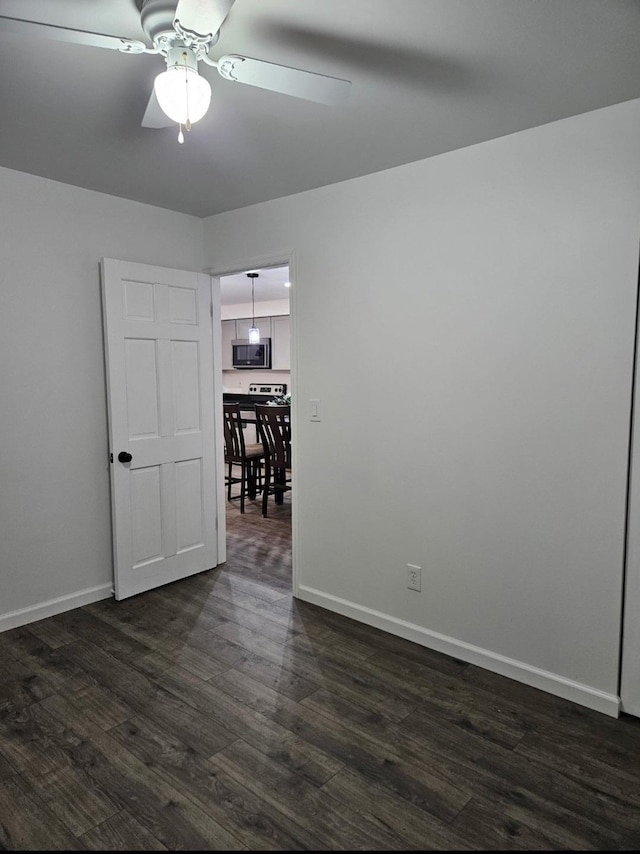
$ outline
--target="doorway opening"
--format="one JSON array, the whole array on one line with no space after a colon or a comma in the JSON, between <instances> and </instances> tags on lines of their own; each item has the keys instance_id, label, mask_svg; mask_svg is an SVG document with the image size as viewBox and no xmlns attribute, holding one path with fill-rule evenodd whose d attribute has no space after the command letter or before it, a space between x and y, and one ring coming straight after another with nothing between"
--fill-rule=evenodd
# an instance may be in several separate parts
<instances>
[{"instance_id":1,"label":"doorway opening","mask_svg":"<svg viewBox=\"0 0 640 854\"><path fill-rule=\"evenodd\" d=\"M240 403L242 413L243 433L246 445L260 444L255 415L255 403L267 403L291 394L290 289L291 285L289 264L281 264L243 270L220 276L221 358L223 403ZM262 516L262 494L259 487L255 498L245 497L243 513L239 499L241 483L232 480L230 486L225 483L226 546L229 563L240 559L255 575L291 584L292 491L283 494L281 504L269 497L266 516ZM234 342L248 341L251 327L258 328L261 342L268 339L270 350L269 367L239 367L234 359ZM225 464L225 482L228 476L228 466ZM239 476L239 468L232 473Z\"/></svg>"}]
</instances>

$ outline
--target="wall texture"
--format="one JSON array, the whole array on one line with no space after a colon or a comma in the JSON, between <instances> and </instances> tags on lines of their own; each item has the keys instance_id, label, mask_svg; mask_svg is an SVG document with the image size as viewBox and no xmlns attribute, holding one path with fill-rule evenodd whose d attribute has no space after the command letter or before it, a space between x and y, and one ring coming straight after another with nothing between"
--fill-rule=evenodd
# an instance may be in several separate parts
<instances>
[{"instance_id":1,"label":"wall texture","mask_svg":"<svg viewBox=\"0 0 640 854\"><path fill-rule=\"evenodd\" d=\"M0 290L3 298L0 314L0 487L0 630L109 594L113 585L107 428L99 269L101 256L201 271L203 260L202 220L80 189L0 168Z\"/></svg>"},{"instance_id":2,"label":"wall texture","mask_svg":"<svg viewBox=\"0 0 640 854\"><path fill-rule=\"evenodd\" d=\"M610 713L617 714L626 483L640 224L640 102L634 101L337 185L205 219L207 262L214 271L239 269L262 258L292 259L292 323L296 364L293 377L296 506L294 555L297 590L301 597ZM422 566L422 593L406 590L406 563ZM321 399L322 422L308 421L308 399Z\"/></svg>"}]
</instances>

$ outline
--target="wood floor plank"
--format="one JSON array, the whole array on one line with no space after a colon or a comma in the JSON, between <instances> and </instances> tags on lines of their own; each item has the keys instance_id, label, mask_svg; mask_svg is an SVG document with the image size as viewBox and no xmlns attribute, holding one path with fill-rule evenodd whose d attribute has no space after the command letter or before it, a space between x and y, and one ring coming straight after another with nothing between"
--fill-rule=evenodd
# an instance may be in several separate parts
<instances>
[{"instance_id":1,"label":"wood floor plank","mask_svg":"<svg viewBox=\"0 0 640 854\"><path fill-rule=\"evenodd\" d=\"M43 677L37 673L33 666L28 663L16 660L9 656L4 656L0 661L0 710L5 707L27 706L55 692L53 686Z\"/></svg>"},{"instance_id":2,"label":"wood floor plank","mask_svg":"<svg viewBox=\"0 0 640 854\"><path fill-rule=\"evenodd\" d=\"M273 640L278 643L284 643L295 635L295 630L288 626L280 615L278 620L272 619L269 613L258 614L241 606L237 603L217 598L208 598L203 608L207 613L217 617L219 621L218 625L222 626L225 621L234 623L243 627L261 632L265 638ZM211 627L215 631L216 627Z\"/></svg>"},{"instance_id":3,"label":"wood floor plank","mask_svg":"<svg viewBox=\"0 0 640 854\"><path fill-rule=\"evenodd\" d=\"M455 774L464 776L477 795L490 802L498 803L505 814L532 827L537 827L541 819L551 834L563 834L579 847L615 847L615 840L623 838L629 824L638 822L638 813L572 780L563 774L551 772L540 764L486 741L479 733L458 731L453 739L450 734L450 728L438 718L430 717L421 711L416 711L403 722L403 735L418 746L425 755L431 755L434 762L447 762Z\"/></svg>"},{"instance_id":4,"label":"wood floor plank","mask_svg":"<svg viewBox=\"0 0 640 854\"><path fill-rule=\"evenodd\" d=\"M78 639L76 635L64 627L56 623L50 619L44 619L28 624L28 628L29 632L42 641L51 649L56 649Z\"/></svg>"},{"instance_id":5,"label":"wood floor plank","mask_svg":"<svg viewBox=\"0 0 640 854\"><path fill-rule=\"evenodd\" d=\"M323 791L313 786L297 775L285 769L242 741L239 740L211 759L211 763L250 788L256 795L287 814L289 818L310 828L313 834L320 838L323 849L346 848L350 850L403 850L400 841L390 833Z\"/></svg>"},{"instance_id":6,"label":"wood floor plank","mask_svg":"<svg viewBox=\"0 0 640 854\"><path fill-rule=\"evenodd\" d=\"M76 709L91 723L105 731L133 716L134 712L130 707L116 698L113 693L96 684L73 692L67 692L64 696L68 703Z\"/></svg>"},{"instance_id":7,"label":"wood floor plank","mask_svg":"<svg viewBox=\"0 0 640 854\"><path fill-rule=\"evenodd\" d=\"M59 625L76 635L79 640L73 643L78 644L82 641L91 643L99 636L101 649L107 652L115 658L126 662L133 656L140 656L150 653L151 648L113 626L96 617L86 609L78 608L50 618Z\"/></svg>"},{"instance_id":8,"label":"wood floor plank","mask_svg":"<svg viewBox=\"0 0 640 854\"><path fill-rule=\"evenodd\" d=\"M177 648L167 655L157 652L151 653L139 660L136 666L146 672L158 672L157 667L161 670L179 667L204 681L227 670L227 665L215 660L208 651L196 648L189 644L184 644L181 648Z\"/></svg>"},{"instance_id":9,"label":"wood floor plank","mask_svg":"<svg viewBox=\"0 0 640 854\"><path fill-rule=\"evenodd\" d=\"M615 719L562 698L480 667L467 667L460 677L470 685L497 699L513 702L529 708L538 722L545 721L550 723L565 722L570 725L586 727L589 721L593 721L595 728L605 734Z\"/></svg>"},{"instance_id":10,"label":"wood floor plank","mask_svg":"<svg viewBox=\"0 0 640 854\"><path fill-rule=\"evenodd\" d=\"M413 698L415 706L431 714L437 714L465 731L469 730L483 733L484 737L504 746L513 748L520 742L531 727L521 713L521 708L502 703L469 688L468 684L458 674L448 675L414 659L408 660L396 654L387 654L371 656L363 667L367 672L374 673L402 696ZM411 694L407 695L405 687L411 685Z\"/></svg>"},{"instance_id":11,"label":"wood floor plank","mask_svg":"<svg viewBox=\"0 0 640 854\"><path fill-rule=\"evenodd\" d=\"M624 714L617 719L601 715L561 715L553 718L544 712L539 713L534 709L530 711L530 719L536 720L536 726L528 726L528 732L544 734L552 741L557 740L564 749L585 752L605 765L619 769L623 774L626 769L634 776L640 771L638 760L634 761L630 757L640 757L640 718ZM502 697L499 702L506 704Z\"/></svg>"},{"instance_id":12,"label":"wood floor plank","mask_svg":"<svg viewBox=\"0 0 640 854\"><path fill-rule=\"evenodd\" d=\"M355 696L362 703L396 720L402 720L421 699L421 695L407 686L403 696L399 696L387 679L373 669L366 667L365 661L360 660L357 670L347 649L321 645L311 649L304 645L291 646L288 642L283 650L263 647L263 655L284 672L294 674L318 686L324 685L350 696ZM244 631L240 640L249 648L256 650L260 644L259 637ZM231 629L225 627L224 632L228 633ZM236 668L246 672L245 668Z\"/></svg>"},{"instance_id":13,"label":"wood floor plank","mask_svg":"<svg viewBox=\"0 0 640 854\"><path fill-rule=\"evenodd\" d=\"M177 739L162 730L152 722L139 717L116 728L111 734L147 765L161 769L165 776L178 787L189 792L189 796L220 824L229 828L251 850L292 850L317 847L320 841L311 833L293 822L284 814L256 796L247 788L203 758L196 755Z\"/></svg>"},{"instance_id":14,"label":"wood floor plank","mask_svg":"<svg viewBox=\"0 0 640 854\"><path fill-rule=\"evenodd\" d=\"M168 585L164 588L149 592L148 597L161 602L162 606L182 611L184 607L193 606L194 596L198 604L197 627L209 631L229 620L250 627L261 627L267 637L277 633L273 639L280 642L293 636L295 631L280 611L271 614L270 609L273 604L261 597L249 594L244 590L234 597L230 585L217 585L217 579L222 575L222 569L218 568L210 571L209 583L202 582L194 589L193 577L180 584ZM275 603L281 602L283 598L279 593ZM256 600L263 603L261 607L255 607ZM175 626L170 626L171 632L175 634ZM194 577L202 579L207 573ZM219 589L223 597L215 595ZM291 599L290 591L284 598ZM191 581L190 587L185 583Z\"/></svg>"},{"instance_id":15,"label":"wood floor plank","mask_svg":"<svg viewBox=\"0 0 640 854\"><path fill-rule=\"evenodd\" d=\"M269 713L274 721L291 730L320 749L376 782L380 783L427 812L448 822L453 819L471 797L463 782L455 783L446 772L413 760L413 756L399 744L389 745L372 737L366 729L353 726L348 728L302 704L266 692L264 686L240 674L232 681L233 674L229 672L216 679L216 683L232 691L247 704Z\"/></svg>"},{"instance_id":16,"label":"wood floor plank","mask_svg":"<svg viewBox=\"0 0 640 854\"><path fill-rule=\"evenodd\" d=\"M12 850L636 850L640 845L640 718L610 717L293 598L291 588L291 494L282 506L271 505L266 520L256 500L241 515L237 503L227 506L227 560L224 565L118 602L108 599L0 634L0 848Z\"/></svg>"},{"instance_id":17,"label":"wood floor plank","mask_svg":"<svg viewBox=\"0 0 640 854\"><path fill-rule=\"evenodd\" d=\"M526 766L511 749L500 749L480 731L460 731L453 721L439 715L434 717L423 709L415 712L398 725L383 719L373 720L338 696L332 696L327 692L320 692L302 701L303 705L314 707L357 731L365 730L385 744L392 745L400 756L413 755L420 757L425 764L434 765L455 779L464 779L473 792L485 798L498 801L502 809L515 820L530 827L535 826L531 816L532 809L544 815L554 835L572 839L574 844L590 846L594 839L601 841L597 824L590 824L590 808L580 817L580 802L589 800L589 791L574 788L564 776L551 777L533 764ZM603 827L619 820L623 831L628 814L627 810L616 811L615 804L611 802L608 813L600 815ZM547 794L554 785L557 791L553 803L547 802Z\"/></svg>"},{"instance_id":18,"label":"wood floor plank","mask_svg":"<svg viewBox=\"0 0 640 854\"><path fill-rule=\"evenodd\" d=\"M228 591L231 595L248 594L269 603L273 603L290 597L291 593L290 589L285 591L278 589L266 582L250 578L243 577L242 575L221 571L216 577L210 580L199 577L198 582L208 594L216 594L221 590Z\"/></svg>"},{"instance_id":19,"label":"wood floor plank","mask_svg":"<svg viewBox=\"0 0 640 854\"><path fill-rule=\"evenodd\" d=\"M584 749L584 740L575 736L560 740L553 735L542 732L528 733L515 748L516 755L521 755L578 782L584 782L591 787L597 781L596 786L598 790L636 809L640 813L640 789L637 785L638 773L640 773L640 757L633 751L626 751L625 762L621 767L619 763L621 756L615 755L616 765L611 766L608 754L603 758L597 746L586 755Z\"/></svg>"},{"instance_id":20,"label":"wood floor plank","mask_svg":"<svg viewBox=\"0 0 640 854\"><path fill-rule=\"evenodd\" d=\"M321 785L343 767L342 763L285 727L272 720L271 716L239 700L219 687L211 680L205 683L192 681L188 685L184 680L176 681L165 679L165 687L177 694L208 717L213 727L223 727L235 732L240 737L286 767L316 784ZM277 693L264 686L264 692Z\"/></svg>"},{"instance_id":21,"label":"wood floor plank","mask_svg":"<svg viewBox=\"0 0 640 854\"><path fill-rule=\"evenodd\" d=\"M81 834L118 812L120 804L100 785L101 767L106 764L103 754L92 743L87 742L63 721L48 710L42 702L29 708L31 726L39 734L39 740L45 742L65 759L55 769L44 773L27 769L24 774L32 788L49 808L75 836Z\"/></svg>"},{"instance_id":22,"label":"wood floor plank","mask_svg":"<svg viewBox=\"0 0 640 854\"><path fill-rule=\"evenodd\" d=\"M185 641L182 633L171 631L158 631L159 625L165 626L169 617L156 606L145 611L138 611L132 612L124 603L124 607L104 608L96 608L96 604L87 606L86 610L94 616L110 626L137 641L150 650L167 654L171 654L177 649L183 649Z\"/></svg>"},{"instance_id":23,"label":"wood floor plank","mask_svg":"<svg viewBox=\"0 0 640 854\"><path fill-rule=\"evenodd\" d=\"M75 761L73 767L69 764L43 775L29 779L30 784L47 806L75 836L81 835L119 812L119 806L103 792L99 792L93 784L92 777L84 772L83 767Z\"/></svg>"},{"instance_id":24,"label":"wood floor plank","mask_svg":"<svg viewBox=\"0 0 640 854\"><path fill-rule=\"evenodd\" d=\"M17 774L17 770L15 766L11 764L7 757L2 754L2 737L0 733L0 780L15 776Z\"/></svg>"},{"instance_id":25,"label":"wood floor plank","mask_svg":"<svg viewBox=\"0 0 640 854\"><path fill-rule=\"evenodd\" d=\"M231 605L239 606L259 616L278 622L289 627L289 623L279 604L283 600L288 602L288 597L282 597L275 602L268 602L263 598L252 593L241 591L234 591L224 586L217 586L210 592L208 601L215 603L218 599Z\"/></svg>"},{"instance_id":26,"label":"wood floor plank","mask_svg":"<svg viewBox=\"0 0 640 854\"><path fill-rule=\"evenodd\" d=\"M19 776L0 781L0 798L1 810L0 833L0 848L7 850L63 850L83 850L83 846L77 839L40 800Z\"/></svg>"},{"instance_id":27,"label":"wood floor plank","mask_svg":"<svg viewBox=\"0 0 640 854\"><path fill-rule=\"evenodd\" d=\"M207 717L140 671L119 661L91 644L73 644L76 659L81 666L97 678L122 702L129 706L136 713L144 714L171 728L191 747L203 755L210 755L235 739L236 735L222 726L212 729Z\"/></svg>"},{"instance_id":28,"label":"wood floor plank","mask_svg":"<svg viewBox=\"0 0 640 854\"><path fill-rule=\"evenodd\" d=\"M347 803L374 823L380 823L386 831L391 830L398 839L402 841L407 850L471 850L474 846L452 830L450 826L352 769L346 767L324 784L323 789L342 802Z\"/></svg>"},{"instance_id":29,"label":"wood floor plank","mask_svg":"<svg viewBox=\"0 0 640 854\"><path fill-rule=\"evenodd\" d=\"M301 630L311 637L320 634L328 634L339 635L367 646L377 654L394 653L408 660L414 659L446 674L453 675L461 675L470 665L452 657L445 655L379 629L356 621L306 602L295 600L291 607L298 625L302 626ZM273 604L274 610L288 611L285 600Z\"/></svg>"},{"instance_id":30,"label":"wood floor plank","mask_svg":"<svg viewBox=\"0 0 640 854\"><path fill-rule=\"evenodd\" d=\"M291 596L291 584L290 573L291 569L290 552L289 555L288 566L284 568L289 571L289 576L285 578L276 577L272 574L266 574L261 566L249 566L243 562L242 572L238 572L237 566L235 562L230 567L228 563L221 565L214 570L211 570L211 574L216 573L215 578L236 577L240 577L250 579L260 584L266 585L275 591L279 591L284 596ZM198 577L208 580L210 573L203 573ZM260 534L258 530L257 534L258 538Z\"/></svg>"},{"instance_id":31,"label":"wood floor plank","mask_svg":"<svg viewBox=\"0 0 640 854\"><path fill-rule=\"evenodd\" d=\"M111 851L165 850L169 849L158 840L127 811L123 809L115 816L106 820L80 836L78 841L85 850L102 851Z\"/></svg>"},{"instance_id":32,"label":"wood floor plank","mask_svg":"<svg viewBox=\"0 0 640 854\"><path fill-rule=\"evenodd\" d=\"M498 851L510 851L531 850L536 851L599 850L598 846L593 847L583 840L557 826L531 827L521 820L504 811L496 808L496 804L475 795L455 820L455 832L466 842L474 843L479 838L484 840L483 845L487 850Z\"/></svg>"},{"instance_id":33,"label":"wood floor plank","mask_svg":"<svg viewBox=\"0 0 640 854\"><path fill-rule=\"evenodd\" d=\"M311 693L317 689L319 684L284 668L276 659L267 657L266 652L268 642L265 638L264 648L259 651L211 632L212 639L210 653L214 658L224 664L229 668L234 668L251 676L258 681L277 690L282 694L293 699L299 699Z\"/></svg>"},{"instance_id":34,"label":"wood floor plank","mask_svg":"<svg viewBox=\"0 0 640 854\"><path fill-rule=\"evenodd\" d=\"M99 754L99 760L91 766L90 771L95 778L94 785L116 798L120 807L129 811L147 831L169 849L215 850L242 850L244 847L239 839L212 818L153 767L149 767L116 739L91 724L58 694L42 702L42 706L52 715L58 718L72 734L79 736Z\"/></svg>"},{"instance_id":35,"label":"wood floor plank","mask_svg":"<svg viewBox=\"0 0 640 854\"><path fill-rule=\"evenodd\" d=\"M330 628L323 629L323 631L314 633L299 632L285 642L288 648L313 656L318 653L327 655L332 653L347 657L351 660L365 660L375 655L377 649L371 644L350 638Z\"/></svg>"},{"instance_id":36,"label":"wood floor plank","mask_svg":"<svg viewBox=\"0 0 640 854\"><path fill-rule=\"evenodd\" d=\"M208 597L200 589L186 586L190 578L151 590L142 596L133 597L121 603L125 612L130 616L135 618L135 625L145 627L149 632L150 641L158 643L159 638L178 638L183 642L195 633L208 631L225 620L208 608ZM163 632L158 634L158 619L162 620Z\"/></svg>"},{"instance_id":37,"label":"wood floor plank","mask_svg":"<svg viewBox=\"0 0 640 854\"><path fill-rule=\"evenodd\" d=\"M487 800L493 800L511 820L528 828L527 838L531 838L531 830L536 824L531 815L536 812L545 816L551 836L564 840L571 839L574 846L591 846L594 839L600 839L597 823L590 825L587 816L577 816L572 808L563 803L565 796L560 796L552 803L547 803L546 793L550 780L540 778L540 770L531 765L522 773L518 772L519 761L513 751L499 748L480 733L460 733L450 720L437 718L433 719L424 711L413 714L398 726L383 718L373 719L337 695L331 696L330 692L319 692L303 701L302 705L314 707L355 731L365 731L385 745L392 746L400 757L408 758L413 756L429 767L436 767L452 780L464 780L469 790ZM491 761L499 764L500 774L487 765ZM567 782L560 777L556 782L561 788ZM578 798L588 793L579 791ZM605 818L605 827L610 818ZM458 818L454 817L456 827Z\"/></svg>"},{"instance_id":38,"label":"wood floor plank","mask_svg":"<svg viewBox=\"0 0 640 854\"><path fill-rule=\"evenodd\" d=\"M8 647L3 644L3 637L0 633L0 650L6 651L12 658L16 659L34 675L40 678L53 690L72 692L88 686L91 681L76 663L65 654L63 645L52 648L38 636L33 633L31 624L20 630L20 634L14 634L12 642ZM72 640L78 640L78 636L73 636ZM63 633L71 637L69 633Z\"/></svg>"},{"instance_id":39,"label":"wood floor plank","mask_svg":"<svg viewBox=\"0 0 640 854\"><path fill-rule=\"evenodd\" d=\"M6 705L0 709L0 754L18 772L26 777L35 777L47 774L65 767L67 761L65 751L55 742L50 739L40 726L35 711L37 702L26 705ZM54 693L48 697L56 697Z\"/></svg>"}]
</instances>

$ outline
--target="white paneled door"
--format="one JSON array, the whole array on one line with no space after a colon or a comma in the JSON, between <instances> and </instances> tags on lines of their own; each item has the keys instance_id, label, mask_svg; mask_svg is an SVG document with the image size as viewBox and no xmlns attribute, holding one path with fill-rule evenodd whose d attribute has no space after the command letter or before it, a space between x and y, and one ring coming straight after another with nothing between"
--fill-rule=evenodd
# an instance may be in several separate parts
<instances>
[{"instance_id":1,"label":"white paneled door","mask_svg":"<svg viewBox=\"0 0 640 854\"><path fill-rule=\"evenodd\" d=\"M108 259L101 260L109 421L114 559L114 589L118 600L216 566L219 551L217 538L216 437L215 429L210 278L206 275Z\"/></svg>"}]
</instances>

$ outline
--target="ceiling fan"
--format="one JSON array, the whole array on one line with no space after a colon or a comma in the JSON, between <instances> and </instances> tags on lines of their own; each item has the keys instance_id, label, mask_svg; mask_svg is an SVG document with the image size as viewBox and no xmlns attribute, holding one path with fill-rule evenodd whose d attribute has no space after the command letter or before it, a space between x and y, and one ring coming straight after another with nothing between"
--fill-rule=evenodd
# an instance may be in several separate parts
<instances>
[{"instance_id":1,"label":"ceiling fan","mask_svg":"<svg viewBox=\"0 0 640 854\"><path fill-rule=\"evenodd\" d=\"M18 35L28 39L39 37L115 50L130 54L160 54L165 58L167 70L157 76L141 123L143 127L162 128L177 123L179 127L178 142L184 142L183 127L188 130L207 113L212 91L209 82L197 72L199 61L215 68L224 79L324 104L336 104L348 97L351 85L349 81L235 54L225 55L215 60L208 55L211 47L217 43L222 25L236 0L143 0L140 15L141 26L152 46L139 40L85 31L8 17L0 16L0 34Z\"/></svg>"}]
</instances>

